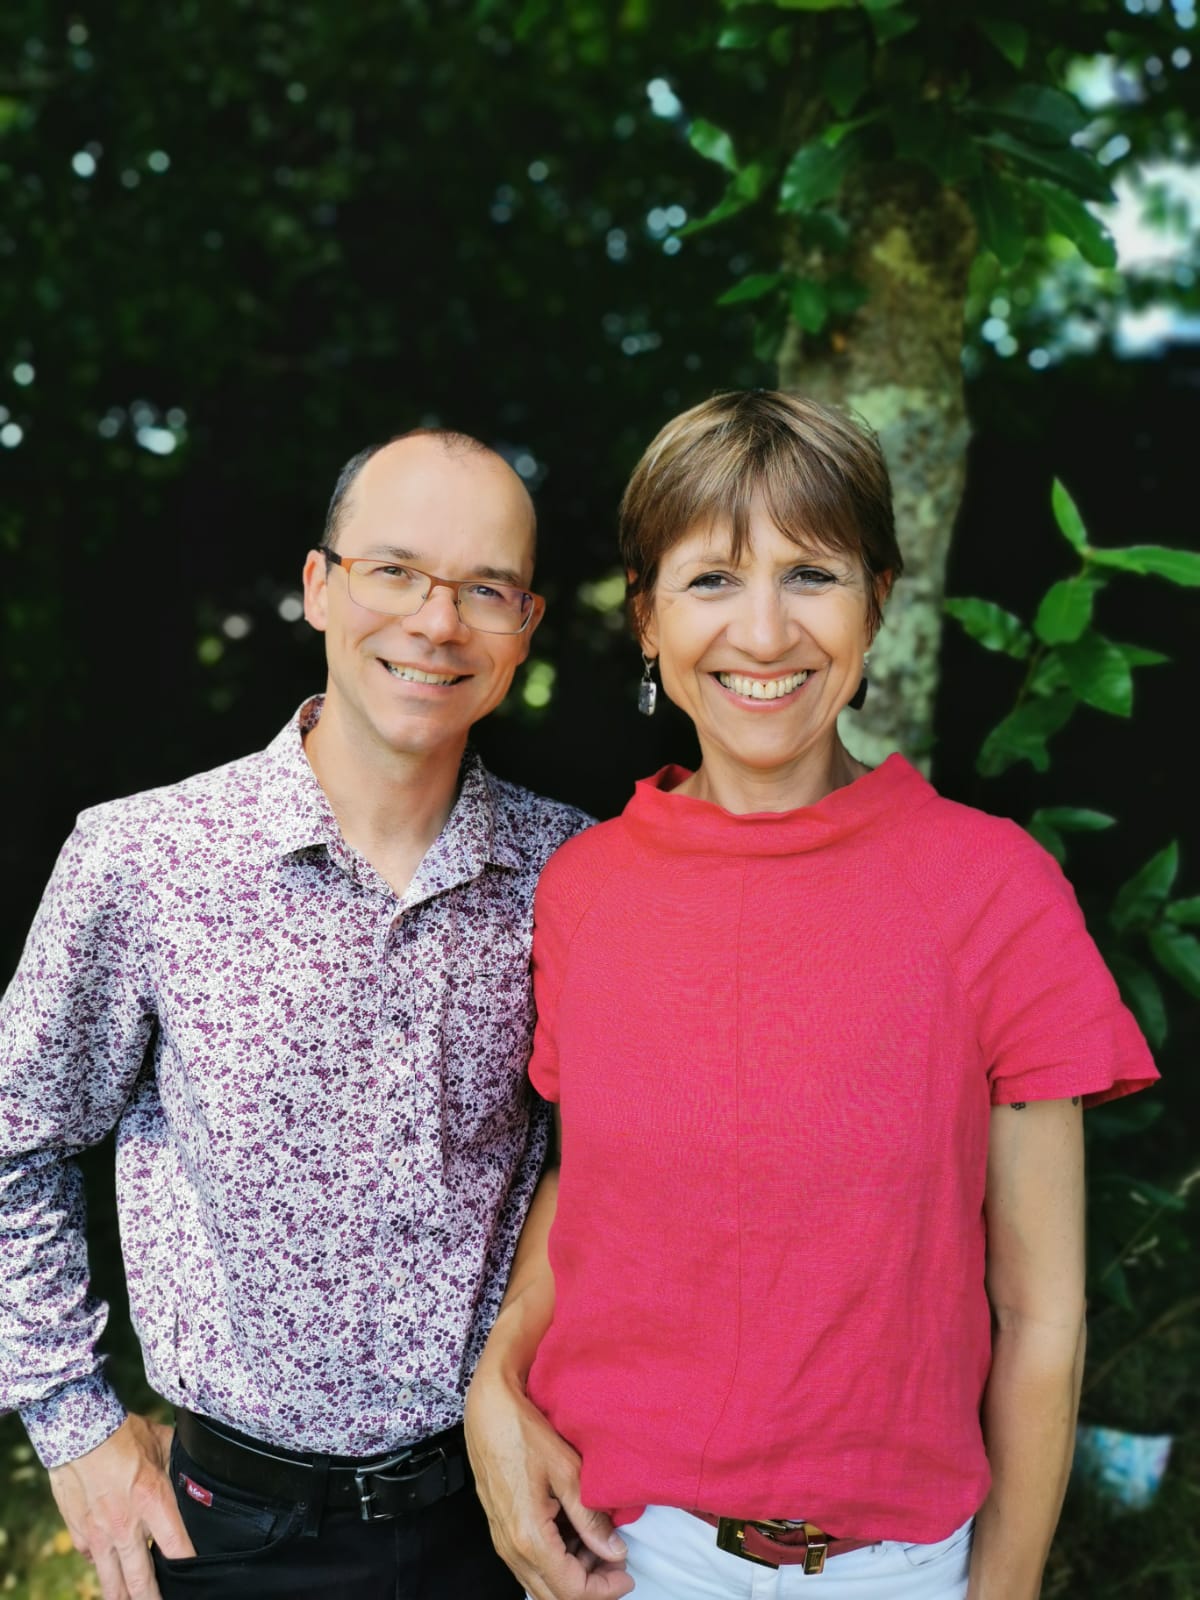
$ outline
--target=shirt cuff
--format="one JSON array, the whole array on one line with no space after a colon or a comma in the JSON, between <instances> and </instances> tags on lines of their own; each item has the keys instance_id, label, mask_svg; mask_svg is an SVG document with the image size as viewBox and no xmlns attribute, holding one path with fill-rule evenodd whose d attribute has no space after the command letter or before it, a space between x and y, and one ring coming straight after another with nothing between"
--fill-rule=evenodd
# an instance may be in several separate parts
<instances>
[{"instance_id":1,"label":"shirt cuff","mask_svg":"<svg viewBox=\"0 0 1200 1600\"><path fill-rule=\"evenodd\" d=\"M126 1411L103 1373L98 1371L67 1383L43 1398L20 1407L20 1415L36 1452L44 1467L51 1468L72 1461L96 1448L112 1435L125 1419Z\"/></svg>"}]
</instances>

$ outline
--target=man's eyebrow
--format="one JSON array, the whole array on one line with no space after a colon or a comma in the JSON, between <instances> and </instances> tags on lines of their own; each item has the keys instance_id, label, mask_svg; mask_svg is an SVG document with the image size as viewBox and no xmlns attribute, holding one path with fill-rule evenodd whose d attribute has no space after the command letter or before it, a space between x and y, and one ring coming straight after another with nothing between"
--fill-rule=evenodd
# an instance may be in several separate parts
<instances>
[{"instance_id":1,"label":"man's eyebrow","mask_svg":"<svg viewBox=\"0 0 1200 1600\"><path fill-rule=\"evenodd\" d=\"M484 565L472 568L471 577L486 579L507 584L527 592L521 576L515 569L499 568ZM385 558L407 563L419 564L424 558L418 553L406 548L391 545L377 544L363 552L364 556L372 558Z\"/></svg>"}]
</instances>

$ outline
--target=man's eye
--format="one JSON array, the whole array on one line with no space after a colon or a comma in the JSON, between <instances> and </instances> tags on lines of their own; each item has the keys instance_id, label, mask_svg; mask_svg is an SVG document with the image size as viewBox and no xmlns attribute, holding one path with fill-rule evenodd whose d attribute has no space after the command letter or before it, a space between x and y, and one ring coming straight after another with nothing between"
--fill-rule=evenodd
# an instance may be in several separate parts
<instances>
[{"instance_id":1,"label":"man's eye","mask_svg":"<svg viewBox=\"0 0 1200 1600\"><path fill-rule=\"evenodd\" d=\"M493 586L481 583L467 585L467 593L473 598L481 600L491 604L506 601L508 597L507 593L501 591Z\"/></svg>"},{"instance_id":2,"label":"man's eye","mask_svg":"<svg viewBox=\"0 0 1200 1600\"><path fill-rule=\"evenodd\" d=\"M369 575L374 578L381 578L389 581L400 582L414 581L415 575L412 570L405 567L392 564L382 564L369 568Z\"/></svg>"}]
</instances>

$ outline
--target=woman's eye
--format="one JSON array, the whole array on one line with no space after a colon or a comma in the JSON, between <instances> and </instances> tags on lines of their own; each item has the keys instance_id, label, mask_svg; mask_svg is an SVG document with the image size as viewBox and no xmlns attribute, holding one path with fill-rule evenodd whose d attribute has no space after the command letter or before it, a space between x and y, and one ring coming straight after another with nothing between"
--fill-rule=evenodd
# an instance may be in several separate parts
<instances>
[{"instance_id":1,"label":"woman's eye","mask_svg":"<svg viewBox=\"0 0 1200 1600\"><path fill-rule=\"evenodd\" d=\"M807 567L793 569L788 576L788 582L809 588L825 587L836 581L834 575L822 569Z\"/></svg>"},{"instance_id":2,"label":"woman's eye","mask_svg":"<svg viewBox=\"0 0 1200 1600\"><path fill-rule=\"evenodd\" d=\"M710 592L716 591L727 585L730 580L727 575L719 572L708 572L700 575L692 580L689 587L693 589Z\"/></svg>"}]
</instances>

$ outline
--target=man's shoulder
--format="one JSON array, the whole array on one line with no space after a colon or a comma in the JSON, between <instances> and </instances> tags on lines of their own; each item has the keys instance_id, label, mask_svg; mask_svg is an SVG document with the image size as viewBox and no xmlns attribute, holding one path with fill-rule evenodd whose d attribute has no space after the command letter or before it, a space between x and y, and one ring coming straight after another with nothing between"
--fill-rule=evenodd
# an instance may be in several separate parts
<instances>
[{"instance_id":1,"label":"man's shoulder","mask_svg":"<svg viewBox=\"0 0 1200 1600\"><path fill-rule=\"evenodd\" d=\"M76 827L85 835L111 838L124 837L132 841L152 839L167 829L177 836L192 830L205 834L215 826L222 829L236 819L243 807L255 806L269 762L269 752L261 750L176 781L97 804L80 812Z\"/></svg>"},{"instance_id":2,"label":"man's shoulder","mask_svg":"<svg viewBox=\"0 0 1200 1600\"><path fill-rule=\"evenodd\" d=\"M516 850L525 864L539 871L550 855L569 839L594 826L595 819L577 807L547 797L488 772L487 778L497 832Z\"/></svg>"}]
</instances>

